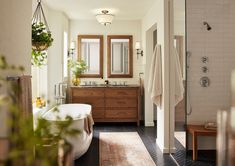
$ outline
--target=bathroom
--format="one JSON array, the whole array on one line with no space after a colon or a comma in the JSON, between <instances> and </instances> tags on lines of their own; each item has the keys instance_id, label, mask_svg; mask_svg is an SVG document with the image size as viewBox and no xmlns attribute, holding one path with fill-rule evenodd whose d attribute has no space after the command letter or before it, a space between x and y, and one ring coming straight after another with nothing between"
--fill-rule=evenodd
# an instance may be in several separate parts
<instances>
[{"instance_id":1,"label":"bathroom","mask_svg":"<svg viewBox=\"0 0 235 166\"><path fill-rule=\"evenodd\" d=\"M93 139L89 151L84 156L76 161L79 165L89 159L100 160L91 155L99 146L97 142L97 132L104 131L135 131L142 132L142 128L149 135L141 137L143 141L149 136L153 146L157 145L157 148L147 147L147 151L156 151L150 154L156 164L172 164L176 161L181 166L185 162L195 163L191 158L192 153L192 138L190 133L186 134L186 124L203 125L208 122L216 122L217 110L229 110L231 106L230 82L231 72L235 67L235 62L233 44L235 37L234 30L234 13L235 3L231 0L185 0L147 0L143 2L136 3L132 0L125 3L110 3L92 1L88 4L85 0L77 2L71 0L72 5L66 2L51 0L42 0L43 9L54 41L47 51L47 64L39 67L31 65L30 57L24 55L30 55L31 45L31 20L38 1L17 2L13 0L9 4L5 1L3 6L8 9L2 16L7 15L13 22L0 17L4 25L10 25L19 24L19 27L11 30L18 34L17 39L8 32L7 26L3 26L1 36L8 44L0 44L1 52L9 58L9 63L22 65L26 68L24 75L32 75L32 99L34 103L38 97L45 102L46 107L38 109L40 113L46 110L56 103L89 103L84 99L89 97L79 96L74 97L70 94L77 94L89 95L97 92L98 96L94 100L98 105L93 112L95 122ZM82 48L79 44L79 36L86 38L90 35L102 37L99 57L95 67L98 71L94 75L80 75L80 86L72 86L72 73L68 67L68 57L75 61L78 57ZM116 64L111 57L109 50L109 38L115 35L124 37L131 36L128 40L132 53L128 62L128 73L117 76L110 71L112 64ZM155 44L161 45L162 60L162 106L157 108L153 103L148 89L150 70ZM200 137L198 141L199 161L195 161L196 164L215 164L215 157L216 141L215 137ZM175 62L171 57L174 53L173 45L178 50L184 89L184 97L175 108ZM114 18L111 24L105 26L96 21L96 16L103 9L109 9ZM111 103L106 107L111 108L114 103L120 112L108 115L112 118L105 119L103 109L107 103ZM117 104L113 88L133 96L126 97L126 101L120 100ZM131 108L129 114L123 114L119 105L126 105L125 108ZM5 137L5 129L0 129L0 140ZM213 157L205 161L204 151ZM183 146L184 160L179 153ZM19 13L23 15L21 19L15 16ZM167 157L161 160L153 156ZM114 120L113 116L123 116ZM74 92L78 89L85 92ZM18 10L17 5L23 7ZM131 118L122 118L129 115ZM188 155L185 149L190 150ZM131 8L127 3L132 3ZM103 105L99 105L102 99ZM16 47L15 52L12 45ZM169 156L163 155L173 153ZM130 106L133 102L135 106ZM136 129L138 125L142 127Z\"/></svg>"}]
</instances>

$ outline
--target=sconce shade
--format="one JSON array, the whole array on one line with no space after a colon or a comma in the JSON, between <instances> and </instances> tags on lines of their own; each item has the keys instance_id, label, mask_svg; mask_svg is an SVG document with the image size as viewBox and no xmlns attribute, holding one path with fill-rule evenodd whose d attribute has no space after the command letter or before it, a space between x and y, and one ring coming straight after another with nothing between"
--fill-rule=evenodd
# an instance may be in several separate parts
<instances>
[{"instance_id":1,"label":"sconce shade","mask_svg":"<svg viewBox=\"0 0 235 166\"><path fill-rule=\"evenodd\" d=\"M135 49L140 49L141 48L140 43L141 42L136 42L135 47Z\"/></svg>"},{"instance_id":2,"label":"sconce shade","mask_svg":"<svg viewBox=\"0 0 235 166\"><path fill-rule=\"evenodd\" d=\"M73 49L74 51L75 47L75 41L72 41L70 44L70 49Z\"/></svg>"},{"instance_id":3,"label":"sconce shade","mask_svg":"<svg viewBox=\"0 0 235 166\"><path fill-rule=\"evenodd\" d=\"M103 25L106 25L104 26L111 24L113 20L114 16L115 15L109 14L107 13L110 13L106 10L104 10L103 9L102 14L97 14L96 17L97 21Z\"/></svg>"}]
</instances>

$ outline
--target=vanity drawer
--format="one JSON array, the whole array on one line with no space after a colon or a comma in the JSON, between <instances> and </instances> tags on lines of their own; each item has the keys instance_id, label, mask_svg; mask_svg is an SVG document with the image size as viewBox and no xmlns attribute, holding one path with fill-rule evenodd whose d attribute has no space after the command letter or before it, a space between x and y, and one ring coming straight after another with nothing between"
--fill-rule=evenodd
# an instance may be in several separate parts
<instances>
[{"instance_id":1,"label":"vanity drawer","mask_svg":"<svg viewBox=\"0 0 235 166\"><path fill-rule=\"evenodd\" d=\"M106 99L105 106L108 107L118 107L116 108L123 107L137 107L137 101L134 97L134 99L120 99L117 98L113 99Z\"/></svg>"},{"instance_id":2,"label":"vanity drawer","mask_svg":"<svg viewBox=\"0 0 235 166\"><path fill-rule=\"evenodd\" d=\"M104 97L104 90L102 89L87 88L85 89L73 89L72 94L73 97Z\"/></svg>"},{"instance_id":3,"label":"vanity drawer","mask_svg":"<svg viewBox=\"0 0 235 166\"><path fill-rule=\"evenodd\" d=\"M105 116L104 117L105 113L104 108L95 108L93 109L92 110L92 115L94 119L103 119Z\"/></svg>"},{"instance_id":4,"label":"vanity drawer","mask_svg":"<svg viewBox=\"0 0 235 166\"><path fill-rule=\"evenodd\" d=\"M136 109L120 109L122 110L114 109L107 109L105 113L105 117L108 118L122 118L126 119L130 118L129 119L133 118L137 118L137 114Z\"/></svg>"},{"instance_id":5,"label":"vanity drawer","mask_svg":"<svg viewBox=\"0 0 235 166\"><path fill-rule=\"evenodd\" d=\"M102 98L90 98L86 97L88 98L84 97L75 97L72 99L72 103L78 103L89 104L93 107L91 108L98 107L104 107L104 99Z\"/></svg>"},{"instance_id":6,"label":"vanity drawer","mask_svg":"<svg viewBox=\"0 0 235 166\"><path fill-rule=\"evenodd\" d=\"M135 89L130 89L122 88L124 89L120 88L118 89L106 89L105 92L105 96L108 97L137 97L137 90Z\"/></svg>"}]
</instances>

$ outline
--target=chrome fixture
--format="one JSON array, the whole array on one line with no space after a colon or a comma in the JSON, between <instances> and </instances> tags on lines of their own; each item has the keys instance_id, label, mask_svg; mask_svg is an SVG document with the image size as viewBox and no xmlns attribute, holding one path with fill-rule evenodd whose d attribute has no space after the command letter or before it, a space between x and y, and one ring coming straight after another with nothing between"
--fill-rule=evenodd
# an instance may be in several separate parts
<instances>
[{"instance_id":1,"label":"chrome fixture","mask_svg":"<svg viewBox=\"0 0 235 166\"><path fill-rule=\"evenodd\" d=\"M202 72L205 73L209 72L208 71L208 67L207 66L203 66L202 68Z\"/></svg>"},{"instance_id":2,"label":"chrome fixture","mask_svg":"<svg viewBox=\"0 0 235 166\"><path fill-rule=\"evenodd\" d=\"M143 50L141 50L141 46L140 42L137 41L135 45L135 49L137 50L137 60L138 58L139 53L142 57L143 55Z\"/></svg>"},{"instance_id":3,"label":"chrome fixture","mask_svg":"<svg viewBox=\"0 0 235 166\"><path fill-rule=\"evenodd\" d=\"M70 43L70 47L68 53L70 58L72 59L76 58L74 57L74 53L76 46L76 45L75 41L73 41Z\"/></svg>"},{"instance_id":4,"label":"chrome fixture","mask_svg":"<svg viewBox=\"0 0 235 166\"><path fill-rule=\"evenodd\" d=\"M200 80L200 83L202 87L208 87L210 84L210 79L209 78L205 76L206 77L202 77Z\"/></svg>"},{"instance_id":5,"label":"chrome fixture","mask_svg":"<svg viewBox=\"0 0 235 166\"><path fill-rule=\"evenodd\" d=\"M107 85L109 84L109 80L106 80L104 81L106 86Z\"/></svg>"},{"instance_id":6,"label":"chrome fixture","mask_svg":"<svg viewBox=\"0 0 235 166\"><path fill-rule=\"evenodd\" d=\"M103 25L106 26L106 25L110 25L111 24L114 17L114 15L113 14L109 14L109 11L107 10L103 10L102 9L101 14L97 14L96 17L97 21Z\"/></svg>"},{"instance_id":7,"label":"chrome fixture","mask_svg":"<svg viewBox=\"0 0 235 166\"><path fill-rule=\"evenodd\" d=\"M208 24L209 23L205 21L204 20L203 25L205 25L208 31L209 31L213 28Z\"/></svg>"},{"instance_id":8,"label":"chrome fixture","mask_svg":"<svg viewBox=\"0 0 235 166\"><path fill-rule=\"evenodd\" d=\"M66 99L66 95L67 85L66 83L57 83L59 84L55 84L54 89L54 94L56 102L56 104L64 104Z\"/></svg>"},{"instance_id":9,"label":"chrome fixture","mask_svg":"<svg viewBox=\"0 0 235 166\"><path fill-rule=\"evenodd\" d=\"M203 63L207 63L209 60L210 59L206 56L203 56L201 59Z\"/></svg>"}]
</instances>

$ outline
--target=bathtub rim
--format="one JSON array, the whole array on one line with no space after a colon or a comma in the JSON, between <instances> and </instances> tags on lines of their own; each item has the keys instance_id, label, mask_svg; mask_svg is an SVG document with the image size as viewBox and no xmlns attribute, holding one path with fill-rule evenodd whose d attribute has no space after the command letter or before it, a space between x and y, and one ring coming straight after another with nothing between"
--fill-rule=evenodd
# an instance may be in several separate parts
<instances>
[{"instance_id":1,"label":"bathtub rim","mask_svg":"<svg viewBox=\"0 0 235 166\"><path fill-rule=\"evenodd\" d=\"M49 119L45 118L46 114L50 111L54 111L52 110L56 108L56 107L60 107L62 105L70 105L74 106L79 105L84 105L90 107L90 114L91 116L92 114L92 106L90 104L76 103L67 103L69 104L65 104L57 105L53 106L42 114L41 117L42 118L48 121L55 122L59 122L67 120L65 119L60 120L56 119ZM86 115L90 115L89 114L84 114L80 117L73 118L73 120L81 120L85 118L85 115L88 116Z\"/></svg>"}]
</instances>

